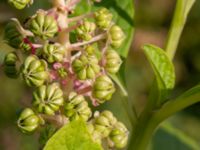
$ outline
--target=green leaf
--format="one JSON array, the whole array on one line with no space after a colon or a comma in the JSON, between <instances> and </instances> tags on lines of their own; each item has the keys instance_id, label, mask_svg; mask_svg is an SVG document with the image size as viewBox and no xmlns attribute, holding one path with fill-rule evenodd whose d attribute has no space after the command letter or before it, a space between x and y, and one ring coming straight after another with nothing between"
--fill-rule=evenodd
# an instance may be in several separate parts
<instances>
[{"instance_id":1,"label":"green leaf","mask_svg":"<svg viewBox=\"0 0 200 150\"><path fill-rule=\"evenodd\" d=\"M63 127L51 137L44 148L44 150L102 150L102 147L91 139L90 135L87 130L87 127L84 121L80 120L76 120L78 121L73 121L69 123Z\"/></svg>"},{"instance_id":2,"label":"green leaf","mask_svg":"<svg viewBox=\"0 0 200 150\"><path fill-rule=\"evenodd\" d=\"M119 89L120 89L123 96L127 97L128 95L126 87L121 75L119 73L117 74L109 74L109 75L112 79L119 87Z\"/></svg>"},{"instance_id":3,"label":"green leaf","mask_svg":"<svg viewBox=\"0 0 200 150\"><path fill-rule=\"evenodd\" d=\"M164 88L167 89L172 89L174 87L175 81L175 76L174 67L172 63L169 59L164 51L160 48L153 45L145 45L143 48L144 51L146 56L150 63L155 73L157 80L162 83Z\"/></svg>"},{"instance_id":4,"label":"green leaf","mask_svg":"<svg viewBox=\"0 0 200 150\"><path fill-rule=\"evenodd\" d=\"M76 7L74 13L73 12L72 16L76 16L81 15L87 13L89 13L91 11L92 7L93 6L89 4L88 1L89 0L81 0Z\"/></svg>"},{"instance_id":5,"label":"green leaf","mask_svg":"<svg viewBox=\"0 0 200 150\"><path fill-rule=\"evenodd\" d=\"M195 140L188 136L182 131L176 128L169 123L163 123L161 126L161 127L157 132L154 137L153 140L152 150L160 150L162 147L162 150L196 150L200 149L200 146Z\"/></svg>"},{"instance_id":6,"label":"green leaf","mask_svg":"<svg viewBox=\"0 0 200 150\"><path fill-rule=\"evenodd\" d=\"M174 88L175 82L175 74L174 67L172 63L166 54L165 51L160 48L153 45L145 45L143 48L144 51L146 56L152 67L156 77L157 85L156 85L158 89L160 96L159 98L162 102L167 94L168 90L170 90Z\"/></svg>"},{"instance_id":7,"label":"green leaf","mask_svg":"<svg viewBox=\"0 0 200 150\"><path fill-rule=\"evenodd\" d=\"M165 50L171 60L174 58L177 47L182 33L184 27L187 20L188 15L190 11L196 0L177 0L176 5L176 7L172 23L170 29L170 30L167 41Z\"/></svg>"}]
</instances>

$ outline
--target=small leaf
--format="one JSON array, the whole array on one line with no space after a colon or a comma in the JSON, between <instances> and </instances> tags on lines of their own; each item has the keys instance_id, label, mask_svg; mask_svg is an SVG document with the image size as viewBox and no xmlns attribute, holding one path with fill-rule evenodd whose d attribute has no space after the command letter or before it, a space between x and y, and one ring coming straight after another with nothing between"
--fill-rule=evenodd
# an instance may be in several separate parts
<instances>
[{"instance_id":1,"label":"small leaf","mask_svg":"<svg viewBox=\"0 0 200 150\"><path fill-rule=\"evenodd\" d=\"M161 127L155 135L153 139L153 141L152 150L160 150L161 146L162 148L162 150L196 150L200 149L200 146L195 140L188 136L182 131L176 128L169 123L163 123L161 126Z\"/></svg>"},{"instance_id":2,"label":"small leaf","mask_svg":"<svg viewBox=\"0 0 200 150\"><path fill-rule=\"evenodd\" d=\"M102 147L98 144L94 142L91 138L89 133L88 133L86 125L84 121L80 120L75 120L77 121L73 121L63 127L51 137L44 148L44 150L102 150Z\"/></svg>"},{"instance_id":3,"label":"small leaf","mask_svg":"<svg viewBox=\"0 0 200 150\"><path fill-rule=\"evenodd\" d=\"M160 48L153 45L146 45L143 47L144 53L145 51L146 56L151 64L152 67L155 73L157 80L161 81L165 89L172 89L174 87L175 81L175 76L174 67L172 63L169 59L164 51Z\"/></svg>"},{"instance_id":4,"label":"small leaf","mask_svg":"<svg viewBox=\"0 0 200 150\"><path fill-rule=\"evenodd\" d=\"M174 88L175 82L175 74L174 67L172 63L169 59L165 52L165 51L160 48L153 45L145 45L143 48L144 51L146 56L152 67L156 77L158 93L159 95L158 102L162 101L166 98L168 91Z\"/></svg>"},{"instance_id":5,"label":"small leaf","mask_svg":"<svg viewBox=\"0 0 200 150\"><path fill-rule=\"evenodd\" d=\"M74 12L72 16L74 16L81 15L85 13L89 13L91 11L92 5L88 3L88 0L81 0L76 7Z\"/></svg>"}]
</instances>

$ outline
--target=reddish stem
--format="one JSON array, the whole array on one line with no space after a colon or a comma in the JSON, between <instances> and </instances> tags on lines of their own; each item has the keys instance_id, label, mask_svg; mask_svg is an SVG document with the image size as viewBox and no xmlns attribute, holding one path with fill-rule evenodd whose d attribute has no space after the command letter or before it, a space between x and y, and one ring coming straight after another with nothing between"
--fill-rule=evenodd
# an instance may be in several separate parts
<instances>
[{"instance_id":1,"label":"reddish stem","mask_svg":"<svg viewBox=\"0 0 200 150\"><path fill-rule=\"evenodd\" d=\"M92 88L91 86L88 86L84 88L77 91L78 94L82 94L81 95L86 93L91 92Z\"/></svg>"},{"instance_id":2,"label":"reddish stem","mask_svg":"<svg viewBox=\"0 0 200 150\"><path fill-rule=\"evenodd\" d=\"M86 18L93 18L94 17L94 13L90 13L86 14L78 16L71 18L68 19L68 22L75 22L80 21Z\"/></svg>"}]
</instances>

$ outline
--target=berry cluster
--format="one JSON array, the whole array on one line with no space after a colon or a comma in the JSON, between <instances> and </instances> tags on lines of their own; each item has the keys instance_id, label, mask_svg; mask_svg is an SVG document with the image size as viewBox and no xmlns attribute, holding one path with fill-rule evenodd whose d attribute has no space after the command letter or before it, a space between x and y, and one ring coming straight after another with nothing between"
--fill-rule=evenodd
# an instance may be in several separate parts
<instances>
[{"instance_id":1,"label":"berry cluster","mask_svg":"<svg viewBox=\"0 0 200 150\"><path fill-rule=\"evenodd\" d=\"M39 10L22 25L17 19L11 19L5 29L5 39L9 45L16 50L7 54L4 60L4 69L7 76L11 78L21 78L25 84L33 89L32 107L24 109L20 115L17 123L22 132L26 133L30 133L34 131L40 126L45 127L45 122L50 122L52 117L56 118L61 117L58 120L60 127L70 121L80 118L87 122L89 130L94 139L100 142L105 139L110 147L122 148L126 146L128 138L128 131L124 125L116 119L110 111L104 111L100 113L92 113L90 106L89 99L95 107L111 99L116 87L108 74L116 74L119 71L122 61L116 49L120 47L123 41L125 36L121 28L114 23L112 19L113 17L110 11L105 8L101 8L95 12L74 17L69 17L73 11L75 3L63 0L62 3L56 3L54 8L47 10ZM20 10L33 2L30 0L8 0L13 5Z\"/></svg>"}]
</instances>

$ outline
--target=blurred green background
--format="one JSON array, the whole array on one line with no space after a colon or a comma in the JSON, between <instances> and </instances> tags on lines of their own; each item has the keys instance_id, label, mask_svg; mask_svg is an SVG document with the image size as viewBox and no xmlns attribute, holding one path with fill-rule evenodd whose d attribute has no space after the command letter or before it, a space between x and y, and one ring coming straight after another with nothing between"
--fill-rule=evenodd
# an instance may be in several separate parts
<instances>
[{"instance_id":1,"label":"blurred green background","mask_svg":"<svg viewBox=\"0 0 200 150\"><path fill-rule=\"evenodd\" d=\"M153 77L152 71L141 50L141 46L146 43L152 43L164 48L164 45L172 17L176 1L156 0L135 0L135 25L136 29L134 38L127 61L126 68L126 77L128 89L130 96L130 102L135 105L137 112L140 113L146 101ZM24 135L19 132L16 126L16 116L18 111L22 108L30 105L31 97L30 93L21 82L7 78L3 73L2 64L0 67L0 124L0 150L37 150L40 144L37 142L38 134L31 135ZM191 12L182 36L174 62L176 69L177 81L175 90L173 96L178 95L189 88L199 83L200 79L200 1L197 0ZM154 137L151 146L152 150L199 150L195 146L199 144L200 146L200 104L196 104L170 118L163 124ZM0 0L0 65L6 53L13 50L2 41L4 24L12 17L16 17L22 20L34 13L37 8L48 8L49 4L47 0L36 0L33 6L23 12L14 9L7 4L5 0ZM104 105L98 109L106 108L111 109L119 119L127 124L130 129L130 125L126 113L121 101L120 96L116 94L113 101Z\"/></svg>"}]
</instances>

